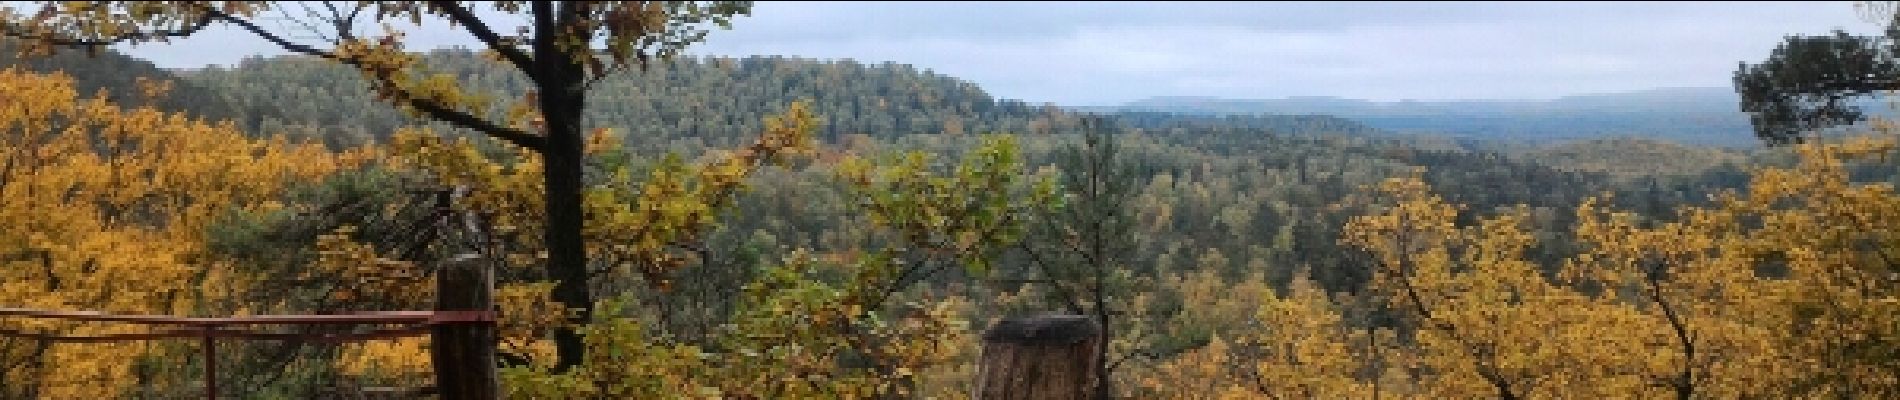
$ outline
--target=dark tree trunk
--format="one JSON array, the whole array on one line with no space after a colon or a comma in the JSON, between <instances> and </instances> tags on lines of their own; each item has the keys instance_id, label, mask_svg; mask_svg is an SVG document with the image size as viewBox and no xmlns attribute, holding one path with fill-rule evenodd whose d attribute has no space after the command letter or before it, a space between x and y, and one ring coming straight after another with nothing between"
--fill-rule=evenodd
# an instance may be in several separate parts
<instances>
[{"instance_id":1,"label":"dark tree trunk","mask_svg":"<svg viewBox=\"0 0 1900 400\"><path fill-rule=\"evenodd\" d=\"M559 50L557 43L567 37L556 32L556 26L571 26L575 5L562 3L557 10L545 2L537 2L535 9L538 37L534 44L535 64L530 76L535 83L541 115L545 126L545 140L540 151L543 160L545 189L544 196L547 218L543 240L548 252L547 269L550 277L556 281L552 294L553 299L572 311L566 325L556 329L554 335L557 357L557 371L563 371L580 364L585 355L585 348L577 328L591 321L593 297L589 289L589 276L582 232L584 218L582 214L583 162L582 111L585 107L584 66L576 59Z\"/></svg>"},{"instance_id":2,"label":"dark tree trunk","mask_svg":"<svg viewBox=\"0 0 1900 400\"><path fill-rule=\"evenodd\" d=\"M551 296L573 312L568 326L556 330L555 339L560 369L577 365L584 354L581 340L575 328L590 321L593 299L588 286L587 262L582 235L582 185L583 145L580 132L580 96L543 95L542 99L548 132L546 147L543 152L547 222L544 241L548 252L548 274L557 281Z\"/></svg>"}]
</instances>

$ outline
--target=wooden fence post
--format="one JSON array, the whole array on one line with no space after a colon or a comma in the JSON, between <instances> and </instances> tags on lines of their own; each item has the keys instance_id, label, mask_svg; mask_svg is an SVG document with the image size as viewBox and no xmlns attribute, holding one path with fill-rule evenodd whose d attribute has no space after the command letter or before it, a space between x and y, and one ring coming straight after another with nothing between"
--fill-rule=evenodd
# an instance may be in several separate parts
<instances>
[{"instance_id":1,"label":"wooden fence post","mask_svg":"<svg viewBox=\"0 0 1900 400\"><path fill-rule=\"evenodd\" d=\"M463 321L437 324L432 326L431 355L436 380L435 388L441 399L450 400L474 399L479 400L497 399L499 395L496 348L497 340L496 326L492 323L470 322L465 318L450 318ZM435 311L443 315L491 313L494 306L491 260L470 254L462 254L442 263L436 274L436 300Z\"/></svg>"},{"instance_id":2,"label":"wooden fence post","mask_svg":"<svg viewBox=\"0 0 1900 400\"><path fill-rule=\"evenodd\" d=\"M1035 317L1004 319L987 330L983 337L983 346L977 379L976 398L984 400L1078 400L1092 398L1096 375L1097 341L1102 340L1101 332L1095 321L1087 316L1071 315L1052 315Z\"/></svg>"}]
</instances>

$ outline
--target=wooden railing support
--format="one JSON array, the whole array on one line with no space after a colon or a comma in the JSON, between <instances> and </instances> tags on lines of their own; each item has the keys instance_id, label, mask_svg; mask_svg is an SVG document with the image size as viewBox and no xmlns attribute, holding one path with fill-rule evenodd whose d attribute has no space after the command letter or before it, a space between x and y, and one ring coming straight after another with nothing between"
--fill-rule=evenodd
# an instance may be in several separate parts
<instances>
[{"instance_id":1,"label":"wooden railing support","mask_svg":"<svg viewBox=\"0 0 1900 400\"><path fill-rule=\"evenodd\" d=\"M216 342L211 332L214 328L210 327L204 327L202 333L201 345L204 359L205 389L206 398L210 400L216 400L218 393L216 376L217 372Z\"/></svg>"},{"instance_id":2,"label":"wooden railing support","mask_svg":"<svg viewBox=\"0 0 1900 400\"><path fill-rule=\"evenodd\" d=\"M436 275L436 309L438 316L467 315L487 315L488 321L456 321L436 323L432 327L431 352L433 366L436 376L436 392L444 400L489 400L499 398L496 348L497 332L491 316L494 308L492 269L488 259L464 253L441 264Z\"/></svg>"}]
</instances>

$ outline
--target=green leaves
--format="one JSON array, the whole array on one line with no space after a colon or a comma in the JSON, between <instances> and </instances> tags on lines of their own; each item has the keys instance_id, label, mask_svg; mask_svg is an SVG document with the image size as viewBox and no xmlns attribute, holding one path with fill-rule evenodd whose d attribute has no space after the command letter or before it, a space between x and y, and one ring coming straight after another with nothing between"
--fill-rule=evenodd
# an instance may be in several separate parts
<instances>
[{"instance_id":1,"label":"green leaves","mask_svg":"<svg viewBox=\"0 0 1900 400\"><path fill-rule=\"evenodd\" d=\"M874 224L891 231L904 243L928 254L953 256L973 272L984 271L996 250L1020 240L1036 210L1060 207L1061 201L1053 177L1046 173L1032 174L1025 170L1013 136L999 135L984 139L980 146L944 173L931 154L915 151L884 158L880 166L856 156L841 162L838 171L854 196L865 200L864 206Z\"/></svg>"},{"instance_id":2,"label":"green leaves","mask_svg":"<svg viewBox=\"0 0 1900 400\"><path fill-rule=\"evenodd\" d=\"M1894 89L1893 82L1900 77L1900 60L1896 60L1891 47L1892 37L1856 36L1837 30L1830 35L1810 36L1789 36L1762 63L1751 65L1744 62L1733 75L1733 82L1742 99L1742 111L1749 113L1757 136L1768 145L1799 143L1811 138L1815 131L1861 122L1865 116L1855 99Z\"/></svg>"}]
</instances>

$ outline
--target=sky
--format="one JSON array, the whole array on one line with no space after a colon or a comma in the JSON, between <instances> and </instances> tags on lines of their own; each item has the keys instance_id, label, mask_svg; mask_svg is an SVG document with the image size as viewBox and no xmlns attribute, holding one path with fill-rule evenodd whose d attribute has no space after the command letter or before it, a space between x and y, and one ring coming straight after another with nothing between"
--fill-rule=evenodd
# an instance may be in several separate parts
<instances>
[{"instance_id":1,"label":"sky","mask_svg":"<svg viewBox=\"0 0 1900 400\"><path fill-rule=\"evenodd\" d=\"M1375 100L1530 99L1672 87L1726 87L1739 62L1760 62L1789 34L1820 35L1839 28L1855 34L1876 34L1883 27L1862 17L1851 2L1607 2L1597 3L1461 2L1457 3L1299 2L758 2L751 15L734 20L733 29L713 32L689 54L729 56L772 55L903 63L977 83L996 97L1076 106L1113 105L1154 96L1208 96L1234 98L1329 96ZM233 63L247 56L283 54L268 43L234 29L214 29L168 45L144 45L120 49L169 69ZM410 29L411 49L476 45L466 34L437 24Z\"/></svg>"}]
</instances>

